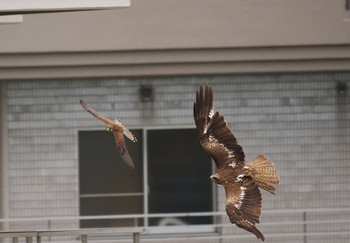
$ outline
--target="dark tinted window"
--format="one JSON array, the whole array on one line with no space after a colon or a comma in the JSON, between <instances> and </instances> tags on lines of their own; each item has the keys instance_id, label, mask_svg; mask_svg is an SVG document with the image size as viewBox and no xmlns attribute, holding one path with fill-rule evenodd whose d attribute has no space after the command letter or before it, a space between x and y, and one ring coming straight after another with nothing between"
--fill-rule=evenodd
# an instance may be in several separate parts
<instances>
[{"instance_id":1,"label":"dark tinted window","mask_svg":"<svg viewBox=\"0 0 350 243\"><path fill-rule=\"evenodd\" d=\"M212 211L212 186L209 177L211 174L211 161L210 156L201 148L198 138L198 134L196 129L172 129L170 130L152 130L148 132L148 167L149 193L149 213L165 213L188 212L203 212ZM195 218L180 218L185 223L211 223L211 218L205 218L201 217ZM161 219L153 219L151 225L162 224Z\"/></svg>"},{"instance_id":2,"label":"dark tinted window","mask_svg":"<svg viewBox=\"0 0 350 243\"><path fill-rule=\"evenodd\" d=\"M80 215L99 215L143 213L143 174L142 151L142 130L132 130L138 140L135 144L126 138L126 146L133 159L136 168L133 170L122 162L119 152L117 149L113 134L105 131L83 131L79 132L79 166L80 172L79 176L80 188ZM81 227L104 227L120 225L127 226L133 226L136 222L124 220L86 220L81 222Z\"/></svg>"}]
</instances>

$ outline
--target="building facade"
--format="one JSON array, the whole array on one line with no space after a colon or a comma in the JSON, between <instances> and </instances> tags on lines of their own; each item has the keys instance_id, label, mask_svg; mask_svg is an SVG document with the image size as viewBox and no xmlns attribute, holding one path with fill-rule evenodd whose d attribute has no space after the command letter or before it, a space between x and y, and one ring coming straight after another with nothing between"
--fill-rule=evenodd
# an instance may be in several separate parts
<instances>
[{"instance_id":1,"label":"building facade","mask_svg":"<svg viewBox=\"0 0 350 243\"><path fill-rule=\"evenodd\" d=\"M195 94L201 84L211 84L214 89L214 106L223 115L242 146L249 160L262 153L267 154L279 170L281 181L276 197L263 192L263 206L262 223L258 226L270 242L347 242L350 236L348 232L349 224L350 127L349 92L350 81L349 22L350 15L343 1L269 1L262 3L255 1L223 1L219 4L208 1L151 1L133 2L131 8L106 11L25 16L23 25L1 25L0 45L1 119L1 215L3 219L1 228L8 230L50 229L88 227L143 226L150 227L145 241L154 242L154 235L167 232L168 242L176 242L190 236L193 241L231 242L234 237L256 242L255 238L242 230L230 225L224 212L225 196L222 188L214 186L207 179L212 172L211 163L196 142L192 110ZM133 173L124 168L114 150L113 136L104 131L103 125L82 109L78 99L84 99L102 115L111 118L118 117L138 136L138 143L127 144L138 167ZM204 216L154 216L160 213L208 213ZM129 219L110 219L107 215L142 215ZM106 215L98 220L78 219L78 216ZM169 232L159 226L172 224L180 225ZM151 97L141 96L143 88L151 88ZM181 225L193 225L187 232ZM196 170L202 163L204 168Z\"/></svg>"}]
</instances>

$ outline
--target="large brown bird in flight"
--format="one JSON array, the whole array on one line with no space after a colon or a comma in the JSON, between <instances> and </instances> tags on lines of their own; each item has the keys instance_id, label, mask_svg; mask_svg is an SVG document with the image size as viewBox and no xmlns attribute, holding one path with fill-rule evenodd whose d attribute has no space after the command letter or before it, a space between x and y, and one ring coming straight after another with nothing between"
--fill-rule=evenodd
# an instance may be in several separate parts
<instances>
[{"instance_id":1,"label":"large brown bird in flight","mask_svg":"<svg viewBox=\"0 0 350 243\"><path fill-rule=\"evenodd\" d=\"M80 99L80 103L86 111L87 111L95 117L103 122L107 125L107 131L112 132L113 132L116 141L117 147L121 155L122 160L128 165L133 168L134 168L134 164L132 159L126 147L125 142L124 135L130 139L131 141L136 142L137 140L135 136L123 125L119 119L115 118L114 122L111 120L107 118L101 116L90 107L85 101L81 100Z\"/></svg>"},{"instance_id":2,"label":"large brown bird in flight","mask_svg":"<svg viewBox=\"0 0 350 243\"><path fill-rule=\"evenodd\" d=\"M245 155L242 148L237 142L236 138L227 125L224 117L217 112L214 113L213 104L213 90L211 86L205 85L205 91L201 85L200 90L196 92L196 99L193 110L195 123L199 133L200 142L202 146L213 158L217 168L216 173L209 178L214 182L223 186L226 194L226 212L229 217L231 223L235 223L239 227L251 232L264 241L264 235L256 228L255 224L259 222L261 212L262 200L261 194L258 187L260 187L275 195L275 187L270 184L279 184L279 177L276 169L266 156L260 155L248 163L245 163Z\"/></svg>"}]
</instances>

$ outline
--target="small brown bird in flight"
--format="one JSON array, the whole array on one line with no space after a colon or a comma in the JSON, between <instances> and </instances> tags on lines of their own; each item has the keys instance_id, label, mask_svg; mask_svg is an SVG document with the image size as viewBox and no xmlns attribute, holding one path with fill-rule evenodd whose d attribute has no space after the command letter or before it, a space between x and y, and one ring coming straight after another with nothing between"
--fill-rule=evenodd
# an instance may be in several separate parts
<instances>
[{"instance_id":1,"label":"small brown bird in flight","mask_svg":"<svg viewBox=\"0 0 350 243\"><path fill-rule=\"evenodd\" d=\"M90 107L85 101L81 100L80 99L80 103L86 111L87 111L95 117L103 122L107 125L107 131L112 132L113 132L116 141L117 147L121 155L122 160L128 165L133 168L135 167L132 159L127 149L125 144L124 135L130 139L131 141L136 142L137 140L135 136L123 125L119 119L115 118L114 122L111 120L107 118L101 116Z\"/></svg>"},{"instance_id":2,"label":"small brown bird in flight","mask_svg":"<svg viewBox=\"0 0 350 243\"><path fill-rule=\"evenodd\" d=\"M242 148L237 142L236 138L227 125L224 117L217 112L214 113L213 105L213 90L211 86L206 85L204 91L201 85L200 90L196 92L196 99L193 110L195 123L199 133L200 142L202 146L213 158L217 168L216 173L209 178L214 182L223 186L226 194L226 212L229 217L231 223L235 223L239 227L251 232L264 241L264 235L254 225L259 222L261 212L262 200L261 194L258 187L260 187L275 195L275 187L270 184L279 184L279 178L277 170L265 155L260 155L248 163L245 163L245 155Z\"/></svg>"}]
</instances>

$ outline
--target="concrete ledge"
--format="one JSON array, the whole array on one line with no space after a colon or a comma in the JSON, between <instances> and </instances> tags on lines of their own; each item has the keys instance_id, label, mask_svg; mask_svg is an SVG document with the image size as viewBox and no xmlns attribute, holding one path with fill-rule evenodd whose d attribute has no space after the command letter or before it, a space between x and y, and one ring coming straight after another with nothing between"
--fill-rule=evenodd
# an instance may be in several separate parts
<instances>
[{"instance_id":1,"label":"concrete ledge","mask_svg":"<svg viewBox=\"0 0 350 243\"><path fill-rule=\"evenodd\" d=\"M120 7L130 7L130 0L74 0L75 1L69 0L52 1L38 0L23 1L21 0L2 0L0 6L0 16L4 15L23 14L38 13L59 12L72 11L95 10L100 9L108 9Z\"/></svg>"},{"instance_id":2,"label":"concrete ledge","mask_svg":"<svg viewBox=\"0 0 350 243\"><path fill-rule=\"evenodd\" d=\"M214 48L151 50L110 51L96 52L65 52L0 54L0 80L15 79L37 79L60 78L79 78L112 77L152 76L175 75L193 75L218 74L253 73L296 72L339 71L345 71L350 69L350 45L342 45L296 46L257 47L247 48Z\"/></svg>"}]
</instances>

